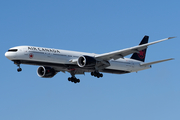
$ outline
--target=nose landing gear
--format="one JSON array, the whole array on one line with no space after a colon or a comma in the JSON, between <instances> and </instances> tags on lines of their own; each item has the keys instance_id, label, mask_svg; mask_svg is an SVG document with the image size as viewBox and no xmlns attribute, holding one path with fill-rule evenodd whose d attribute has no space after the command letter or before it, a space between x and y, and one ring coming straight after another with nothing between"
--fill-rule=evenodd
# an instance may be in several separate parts
<instances>
[{"instance_id":1,"label":"nose landing gear","mask_svg":"<svg viewBox=\"0 0 180 120\"><path fill-rule=\"evenodd\" d=\"M22 71L22 68L18 68L17 71L20 72Z\"/></svg>"},{"instance_id":2,"label":"nose landing gear","mask_svg":"<svg viewBox=\"0 0 180 120\"><path fill-rule=\"evenodd\" d=\"M14 65L15 63L18 67L17 71L20 72L22 71L22 68L20 68L20 63L21 65L20 61L14 61Z\"/></svg>"}]
</instances>

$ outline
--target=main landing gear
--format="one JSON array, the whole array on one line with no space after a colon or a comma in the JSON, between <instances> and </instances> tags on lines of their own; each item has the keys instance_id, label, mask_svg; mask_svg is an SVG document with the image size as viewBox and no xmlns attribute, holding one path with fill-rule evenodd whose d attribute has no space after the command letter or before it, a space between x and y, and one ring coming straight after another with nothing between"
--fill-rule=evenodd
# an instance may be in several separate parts
<instances>
[{"instance_id":1,"label":"main landing gear","mask_svg":"<svg viewBox=\"0 0 180 120\"><path fill-rule=\"evenodd\" d=\"M20 72L22 71L22 68L20 68L20 63L21 65L20 61L15 61L14 64L16 64L18 67L17 71Z\"/></svg>"},{"instance_id":2,"label":"main landing gear","mask_svg":"<svg viewBox=\"0 0 180 120\"><path fill-rule=\"evenodd\" d=\"M91 72L91 75L98 78L103 77L103 74L98 72L99 71L93 71L95 72Z\"/></svg>"},{"instance_id":3,"label":"main landing gear","mask_svg":"<svg viewBox=\"0 0 180 120\"><path fill-rule=\"evenodd\" d=\"M69 77L68 80L69 81L76 83L79 83L80 81L80 79L78 79L74 76L75 77Z\"/></svg>"},{"instance_id":4,"label":"main landing gear","mask_svg":"<svg viewBox=\"0 0 180 120\"><path fill-rule=\"evenodd\" d=\"M79 83L80 81L80 79L77 79L75 76L75 70L72 70L70 73L72 77L69 77L68 80L69 81L76 83Z\"/></svg>"}]
</instances>

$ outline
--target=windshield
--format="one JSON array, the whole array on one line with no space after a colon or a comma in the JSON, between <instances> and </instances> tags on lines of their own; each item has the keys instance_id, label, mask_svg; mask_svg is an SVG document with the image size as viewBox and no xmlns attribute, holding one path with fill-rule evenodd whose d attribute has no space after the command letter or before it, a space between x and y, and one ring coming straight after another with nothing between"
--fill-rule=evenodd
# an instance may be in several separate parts
<instances>
[{"instance_id":1,"label":"windshield","mask_svg":"<svg viewBox=\"0 0 180 120\"><path fill-rule=\"evenodd\" d=\"M8 52L17 52L19 50L17 49L9 49Z\"/></svg>"}]
</instances>

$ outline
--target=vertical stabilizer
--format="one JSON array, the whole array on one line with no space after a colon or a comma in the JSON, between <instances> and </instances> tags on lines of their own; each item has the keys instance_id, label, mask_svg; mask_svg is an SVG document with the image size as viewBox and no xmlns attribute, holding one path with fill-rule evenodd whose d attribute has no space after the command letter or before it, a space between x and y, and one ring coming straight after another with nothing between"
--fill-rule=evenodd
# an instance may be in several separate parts
<instances>
[{"instance_id":1,"label":"vertical stabilizer","mask_svg":"<svg viewBox=\"0 0 180 120\"><path fill-rule=\"evenodd\" d=\"M133 59L144 62L145 60L145 59L147 48L145 49L138 52L140 53L134 53L131 57L131 59ZM139 45L145 44L148 43L149 36L144 36L144 37L140 43Z\"/></svg>"}]
</instances>

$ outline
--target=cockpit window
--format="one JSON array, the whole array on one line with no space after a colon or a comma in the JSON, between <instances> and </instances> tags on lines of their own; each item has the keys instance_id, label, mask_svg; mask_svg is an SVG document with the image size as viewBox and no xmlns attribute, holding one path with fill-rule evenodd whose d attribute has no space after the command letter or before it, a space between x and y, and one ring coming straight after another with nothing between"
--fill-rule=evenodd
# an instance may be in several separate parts
<instances>
[{"instance_id":1,"label":"cockpit window","mask_svg":"<svg viewBox=\"0 0 180 120\"><path fill-rule=\"evenodd\" d=\"M19 50L17 49L9 49L8 52L17 52Z\"/></svg>"}]
</instances>

